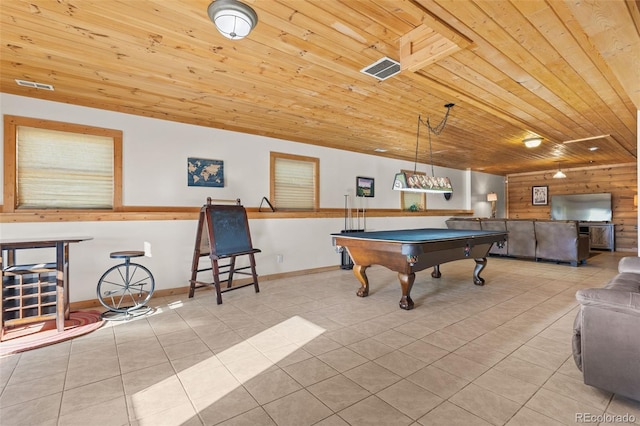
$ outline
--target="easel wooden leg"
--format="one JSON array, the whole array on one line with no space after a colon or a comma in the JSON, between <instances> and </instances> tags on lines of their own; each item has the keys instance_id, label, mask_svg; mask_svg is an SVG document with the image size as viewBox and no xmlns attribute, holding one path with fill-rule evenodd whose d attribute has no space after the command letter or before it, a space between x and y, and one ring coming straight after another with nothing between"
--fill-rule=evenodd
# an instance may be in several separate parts
<instances>
[{"instance_id":1,"label":"easel wooden leg","mask_svg":"<svg viewBox=\"0 0 640 426\"><path fill-rule=\"evenodd\" d=\"M195 289L195 282L196 278L195 277L197 274L196 269L192 268L192 274L190 282L190 287L188 296L189 298L193 298L194 297ZM194 267L197 268L197 267L198 266Z\"/></svg>"},{"instance_id":2,"label":"easel wooden leg","mask_svg":"<svg viewBox=\"0 0 640 426\"><path fill-rule=\"evenodd\" d=\"M252 275L255 291L257 294L260 291L258 283L258 279L256 271L256 265L254 255L252 252L249 256L251 268Z\"/></svg>"},{"instance_id":3,"label":"easel wooden leg","mask_svg":"<svg viewBox=\"0 0 640 426\"><path fill-rule=\"evenodd\" d=\"M204 219L204 214L201 209L196 235L196 239L194 253L192 263L190 284L189 295L188 297L190 298L194 297L196 286L197 277L201 252L200 248L201 246L203 229L205 224Z\"/></svg>"},{"instance_id":4,"label":"easel wooden leg","mask_svg":"<svg viewBox=\"0 0 640 426\"><path fill-rule=\"evenodd\" d=\"M231 288L232 287L233 275L235 270L235 266L236 256L232 256L230 259L229 269L228 276L228 281L227 288Z\"/></svg>"},{"instance_id":5,"label":"easel wooden leg","mask_svg":"<svg viewBox=\"0 0 640 426\"><path fill-rule=\"evenodd\" d=\"M214 284L216 290L217 296L217 303L218 305L222 304L222 294L220 286L220 284L221 286L219 274L220 276L220 271L218 263L218 260L214 259L212 259L212 268L213 272Z\"/></svg>"}]
</instances>

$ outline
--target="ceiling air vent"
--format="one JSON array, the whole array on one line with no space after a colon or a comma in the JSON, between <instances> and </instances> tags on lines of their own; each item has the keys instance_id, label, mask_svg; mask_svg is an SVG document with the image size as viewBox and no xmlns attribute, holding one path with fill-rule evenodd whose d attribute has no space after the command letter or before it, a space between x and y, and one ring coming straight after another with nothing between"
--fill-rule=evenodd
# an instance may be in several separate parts
<instances>
[{"instance_id":1,"label":"ceiling air vent","mask_svg":"<svg viewBox=\"0 0 640 426\"><path fill-rule=\"evenodd\" d=\"M16 83L20 86L28 87L32 88L48 90L53 91L54 89L53 85L22 80L16 79Z\"/></svg>"},{"instance_id":2,"label":"ceiling air vent","mask_svg":"<svg viewBox=\"0 0 640 426\"><path fill-rule=\"evenodd\" d=\"M400 72L400 63L394 60L387 57L383 57L383 58L368 66L362 69L361 72L374 77L380 80L384 80L397 74Z\"/></svg>"}]
</instances>

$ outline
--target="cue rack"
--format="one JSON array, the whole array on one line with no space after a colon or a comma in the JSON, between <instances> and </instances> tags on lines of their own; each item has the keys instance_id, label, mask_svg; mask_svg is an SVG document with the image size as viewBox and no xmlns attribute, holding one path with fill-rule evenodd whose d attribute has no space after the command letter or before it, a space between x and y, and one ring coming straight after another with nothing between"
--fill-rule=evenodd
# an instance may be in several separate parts
<instances>
[{"instance_id":1,"label":"cue rack","mask_svg":"<svg viewBox=\"0 0 640 426\"><path fill-rule=\"evenodd\" d=\"M356 205L355 209L355 219L356 225L354 228L353 208L350 201L351 196L345 193L344 222L344 228L340 233L364 232L366 228L366 210L364 206L360 207ZM341 269L353 269L354 264L347 250L343 248L340 253L341 255ZM361 225L361 218L362 220L362 228Z\"/></svg>"}]
</instances>

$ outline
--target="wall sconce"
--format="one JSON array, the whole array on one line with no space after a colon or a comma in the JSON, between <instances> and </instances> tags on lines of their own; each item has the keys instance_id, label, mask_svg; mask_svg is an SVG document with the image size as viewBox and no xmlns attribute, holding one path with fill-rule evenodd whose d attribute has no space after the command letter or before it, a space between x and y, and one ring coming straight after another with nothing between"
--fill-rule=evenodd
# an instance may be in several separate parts
<instances>
[{"instance_id":1,"label":"wall sconce","mask_svg":"<svg viewBox=\"0 0 640 426\"><path fill-rule=\"evenodd\" d=\"M639 195L635 194L633 199L633 203L634 207L637 207L638 205L638 196Z\"/></svg>"},{"instance_id":2,"label":"wall sconce","mask_svg":"<svg viewBox=\"0 0 640 426\"><path fill-rule=\"evenodd\" d=\"M241 39L247 36L256 25L258 21L257 15L253 9L247 5L236 0L215 0L209 5L207 10L209 17L221 34L226 37L234 40Z\"/></svg>"},{"instance_id":3,"label":"wall sconce","mask_svg":"<svg viewBox=\"0 0 640 426\"><path fill-rule=\"evenodd\" d=\"M530 137L532 138L527 138L523 140L523 142L527 148L534 148L540 146L541 143L543 138L539 137Z\"/></svg>"},{"instance_id":4,"label":"wall sconce","mask_svg":"<svg viewBox=\"0 0 640 426\"><path fill-rule=\"evenodd\" d=\"M492 192L487 194L487 201L492 203L491 204L491 218L495 218L496 216L496 203L498 198L496 193Z\"/></svg>"}]
</instances>

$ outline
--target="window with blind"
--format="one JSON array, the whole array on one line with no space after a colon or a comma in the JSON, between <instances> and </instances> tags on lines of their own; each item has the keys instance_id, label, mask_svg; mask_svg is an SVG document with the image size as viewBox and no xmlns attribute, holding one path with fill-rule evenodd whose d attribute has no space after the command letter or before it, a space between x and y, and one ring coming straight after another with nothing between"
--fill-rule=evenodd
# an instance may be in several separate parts
<instances>
[{"instance_id":1,"label":"window with blind","mask_svg":"<svg viewBox=\"0 0 640 426\"><path fill-rule=\"evenodd\" d=\"M121 153L122 132L118 131L49 121L15 117L5 117L5 131L9 131L14 141L12 148L11 158L6 158L7 166L14 171L15 180L12 185L4 185L12 187L14 192L8 194L5 188L5 200L11 201L11 205L16 209L112 209L121 206L121 167L120 163Z\"/></svg>"},{"instance_id":2,"label":"window with blind","mask_svg":"<svg viewBox=\"0 0 640 426\"><path fill-rule=\"evenodd\" d=\"M304 210L313 211L319 208L319 158L300 156L271 152L270 198L276 209L281 210Z\"/></svg>"}]
</instances>

